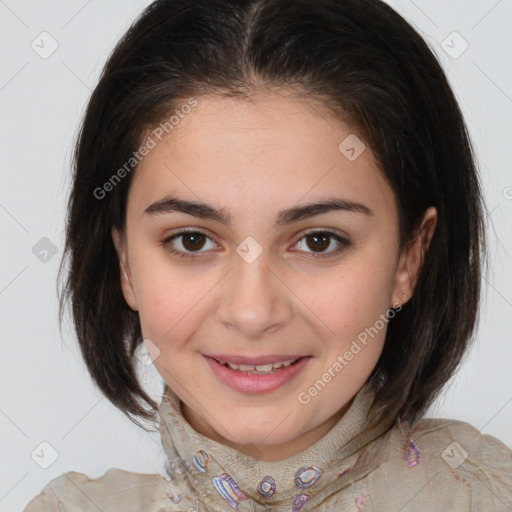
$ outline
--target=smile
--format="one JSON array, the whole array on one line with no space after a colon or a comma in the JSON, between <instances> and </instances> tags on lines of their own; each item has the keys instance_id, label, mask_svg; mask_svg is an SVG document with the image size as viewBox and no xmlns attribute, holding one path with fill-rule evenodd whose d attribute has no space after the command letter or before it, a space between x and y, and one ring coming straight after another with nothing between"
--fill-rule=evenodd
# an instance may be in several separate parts
<instances>
[{"instance_id":1,"label":"smile","mask_svg":"<svg viewBox=\"0 0 512 512\"><path fill-rule=\"evenodd\" d=\"M227 386L236 391L248 394L267 393L275 390L292 380L308 363L313 358L310 356L301 356L269 362L262 364L251 364L239 362L227 361L223 357L204 356L214 375L220 383ZM238 361L245 358L239 357Z\"/></svg>"},{"instance_id":2,"label":"smile","mask_svg":"<svg viewBox=\"0 0 512 512\"><path fill-rule=\"evenodd\" d=\"M271 373L275 370L279 369L283 367L287 367L297 362L299 359L291 359L284 361L266 364L253 365L247 364L238 364L215 359L219 362L219 363L234 370L245 372L256 373L260 374Z\"/></svg>"}]
</instances>

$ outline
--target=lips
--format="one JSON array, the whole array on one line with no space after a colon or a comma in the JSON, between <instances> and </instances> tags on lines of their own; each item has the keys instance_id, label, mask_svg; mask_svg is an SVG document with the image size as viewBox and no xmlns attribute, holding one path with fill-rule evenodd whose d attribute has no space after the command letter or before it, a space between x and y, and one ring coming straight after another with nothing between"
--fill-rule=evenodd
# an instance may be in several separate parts
<instances>
[{"instance_id":1,"label":"lips","mask_svg":"<svg viewBox=\"0 0 512 512\"><path fill-rule=\"evenodd\" d=\"M277 389L293 379L308 363L311 359L311 356L300 357L292 364L268 371L248 371L239 369L237 370L223 364L215 358L230 359L230 357L220 356L213 357L209 356L203 356L219 382L231 388L236 391L247 394L254 394L271 392ZM242 358L247 361L248 359L254 361L262 358ZM287 355L284 356L280 355L279 358L291 357ZM255 368L261 365L249 365ZM242 356L235 358L240 361ZM264 356L268 360L269 356ZM274 361L277 363L284 361ZM270 356L275 359L275 356Z\"/></svg>"},{"instance_id":2,"label":"lips","mask_svg":"<svg viewBox=\"0 0 512 512\"><path fill-rule=\"evenodd\" d=\"M308 355L302 354L277 354L257 356L250 357L239 355L217 354L203 354L207 357L214 359L222 364L228 363L233 364L254 366L259 365L276 364L291 361L295 361Z\"/></svg>"}]
</instances>

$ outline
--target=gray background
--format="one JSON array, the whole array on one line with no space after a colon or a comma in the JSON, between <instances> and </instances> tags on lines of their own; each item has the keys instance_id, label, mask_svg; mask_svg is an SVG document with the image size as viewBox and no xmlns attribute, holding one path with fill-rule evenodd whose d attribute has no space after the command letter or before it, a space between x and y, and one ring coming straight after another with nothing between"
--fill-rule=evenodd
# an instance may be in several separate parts
<instances>
[{"instance_id":1,"label":"gray background","mask_svg":"<svg viewBox=\"0 0 512 512\"><path fill-rule=\"evenodd\" d=\"M60 338L57 319L56 274L62 252L65 205L69 184L71 147L84 107L108 54L135 17L150 2L139 0L56 0L41 2L22 0L0 0L1 65L0 69L1 151L0 228L2 253L0 268L0 309L2 332L2 350L0 379L0 511L20 510L48 481L66 471L75 470L94 478L102 475L110 466L143 473L163 473L164 458L158 433L145 434L101 396L86 373L69 323ZM511 144L512 86L512 0L478 0L402 0L389 2L424 35L440 59L463 109L479 160L488 209L492 273L483 284L486 289L478 340L446 393L427 414L469 422L482 432L496 436L512 448L512 338L510 333L512 310L511 232L512 200ZM149 392L158 401L163 383L154 368L143 369ZM48 56L54 44L59 46Z\"/></svg>"}]
</instances>

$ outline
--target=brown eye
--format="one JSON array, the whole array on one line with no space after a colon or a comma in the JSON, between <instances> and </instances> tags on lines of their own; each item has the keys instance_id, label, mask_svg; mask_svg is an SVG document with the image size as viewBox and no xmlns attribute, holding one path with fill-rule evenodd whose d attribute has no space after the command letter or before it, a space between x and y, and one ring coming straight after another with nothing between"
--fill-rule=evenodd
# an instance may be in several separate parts
<instances>
[{"instance_id":1,"label":"brown eye","mask_svg":"<svg viewBox=\"0 0 512 512\"><path fill-rule=\"evenodd\" d=\"M189 230L191 231L182 231L171 236L161 241L161 245L172 254L177 255L183 258L188 258L192 259L196 257L200 257L205 251L201 251L204 247L207 241L212 239L203 232ZM181 244L176 243L181 240Z\"/></svg>"},{"instance_id":2,"label":"brown eye","mask_svg":"<svg viewBox=\"0 0 512 512\"><path fill-rule=\"evenodd\" d=\"M313 253L316 258L328 257L340 253L352 244L346 239L332 232L326 231L313 231L305 234L298 243L299 246L304 239L306 242L306 248L310 249L309 253ZM332 246L334 246L333 250L327 251ZM334 239L334 244L331 243Z\"/></svg>"},{"instance_id":3,"label":"brown eye","mask_svg":"<svg viewBox=\"0 0 512 512\"><path fill-rule=\"evenodd\" d=\"M182 244L185 249L189 251L194 251L202 248L205 242L206 236L201 233L187 233L182 236Z\"/></svg>"},{"instance_id":4,"label":"brown eye","mask_svg":"<svg viewBox=\"0 0 512 512\"><path fill-rule=\"evenodd\" d=\"M330 243L330 237L328 234L320 233L317 233L309 235L305 237L307 241L308 239L307 246L315 251L319 251L321 252L329 247Z\"/></svg>"}]
</instances>

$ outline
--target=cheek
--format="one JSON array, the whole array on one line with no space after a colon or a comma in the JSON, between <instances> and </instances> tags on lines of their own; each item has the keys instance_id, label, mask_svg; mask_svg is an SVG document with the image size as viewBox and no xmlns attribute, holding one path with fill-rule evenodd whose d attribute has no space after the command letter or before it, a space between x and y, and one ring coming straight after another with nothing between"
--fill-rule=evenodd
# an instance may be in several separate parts
<instances>
[{"instance_id":1,"label":"cheek","mask_svg":"<svg viewBox=\"0 0 512 512\"><path fill-rule=\"evenodd\" d=\"M392 277L384 269L377 266L368 266L361 264L339 271L335 277L331 276L322 289L318 289L316 294L324 310L331 313L347 311L349 317L355 312L373 314L388 306L391 289Z\"/></svg>"},{"instance_id":2,"label":"cheek","mask_svg":"<svg viewBox=\"0 0 512 512\"><path fill-rule=\"evenodd\" d=\"M150 339L164 352L168 347L175 347L189 338L197 328L198 318L205 312L201 310L206 303L205 299L208 292L215 284L215 276L197 272L192 266L170 264L161 258L145 259L141 253L135 272L136 292L140 320L143 336Z\"/></svg>"},{"instance_id":3,"label":"cheek","mask_svg":"<svg viewBox=\"0 0 512 512\"><path fill-rule=\"evenodd\" d=\"M371 254L367 257L361 253L353 257L346 265L342 265L331 273L326 273L323 278L311 282L309 288L304 282L304 289L297 295L305 297L304 301L316 315L317 319L314 323L324 325L321 329L327 337L336 339L340 343L350 345L351 340L356 338L360 333L374 325L381 315L386 313L390 306L394 274L391 264L383 258L375 258ZM385 328L382 333L376 337L385 336Z\"/></svg>"}]
</instances>

